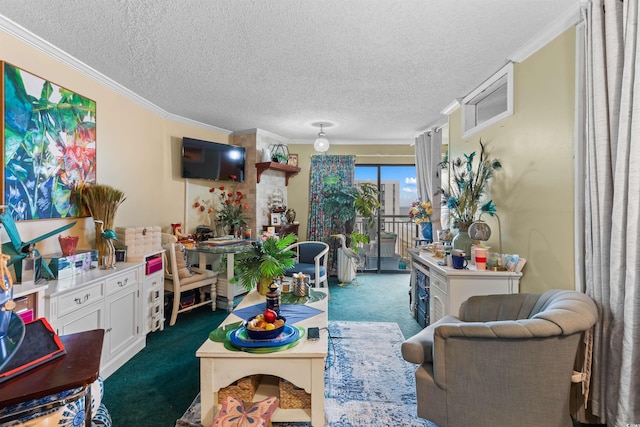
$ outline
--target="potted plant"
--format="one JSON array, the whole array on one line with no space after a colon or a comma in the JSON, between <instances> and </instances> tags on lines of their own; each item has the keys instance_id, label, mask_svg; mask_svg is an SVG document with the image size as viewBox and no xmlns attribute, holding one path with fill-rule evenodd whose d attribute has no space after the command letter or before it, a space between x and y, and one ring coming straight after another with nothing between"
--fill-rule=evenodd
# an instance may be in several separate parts
<instances>
[{"instance_id":1,"label":"potted plant","mask_svg":"<svg viewBox=\"0 0 640 427\"><path fill-rule=\"evenodd\" d=\"M496 172L503 168L499 160L489 158L484 144L480 141L481 151L477 164L474 164L476 153L475 151L468 155L464 153L464 160L456 157L451 166L451 174L450 185L448 189L441 188L437 190L443 195L442 204L448 208L453 221L453 226L458 229L458 233L454 238L452 243L454 248L463 249L470 258L471 240L468 235L468 229L478 212L493 214L496 210L495 204L487 196L490 182Z\"/></svg>"},{"instance_id":2,"label":"potted plant","mask_svg":"<svg viewBox=\"0 0 640 427\"><path fill-rule=\"evenodd\" d=\"M282 238L265 232L257 242L252 242L252 246L250 250L236 254L234 267L235 275L232 281L239 283L249 291L258 285L261 294L266 294L268 285L276 278L284 275L287 269L293 267L296 254L293 250L283 250L288 246L295 242L297 238L294 234L288 234Z\"/></svg>"},{"instance_id":3,"label":"potted plant","mask_svg":"<svg viewBox=\"0 0 640 427\"><path fill-rule=\"evenodd\" d=\"M379 191L376 185L372 183L365 182L358 185L349 186L331 185L324 199L323 209L325 215L333 217L334 223L337 227L344 226L344 231L347 236L351 236L353 230L356 217L358 214L363 217L366 222L366 228L372 228L375 224L374 218L377 214L380 204L378 199Z\"/></svg>"}]
</instances>

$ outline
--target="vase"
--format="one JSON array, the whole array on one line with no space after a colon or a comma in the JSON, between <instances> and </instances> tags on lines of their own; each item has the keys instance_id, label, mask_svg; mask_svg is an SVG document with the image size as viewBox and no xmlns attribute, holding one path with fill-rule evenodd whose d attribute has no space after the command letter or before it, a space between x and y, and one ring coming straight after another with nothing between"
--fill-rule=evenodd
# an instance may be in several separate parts
<instances>
[{"instance_id":1,"label":"vase","mask_svg":"<svg viewBox=\"0 0 640 427\"><path fill-rule=\"evenodd\" d=\"M421 224L421 232L423 239L427 239L428 240L433 241L432 224L431 222L424 222L422 223Z\"/></svg>"},{"instance_id":2,"label":"vase","mask_svg":"<svg viewBox=\"0 0 640 427\"><path fill-rule=\"evenodd\" d=\"M295 222L296 215L296 211L293 209L289 208L286 212L285 216L288 223L293 224L294 220Z\"/></svg>"},{"instance_id":3,"label":"vase","mask_svg":"<svg viewBox=\"0 0 640 427\"><path fill-rule=\"evenodd\" d=\"M454 237L452 241L452 245L453 249L457 249L461 250L465 252L465 258L470 261L471 257L471 246L475 241L469 237L468 230L463 231L459 230L455 237Z\"/></svg>"},{"instance_id":4,"label":"vase","mask_svg":"<svg viewBox=\"0 0 640 427\"><path fill-rule=\"evenodd\" d=\"M261 277L259 282L258 285L258 290L261 295L266 295L269 290L269 285L273 282L273 278L267 277Z\"/></svg>"}]
</instances>

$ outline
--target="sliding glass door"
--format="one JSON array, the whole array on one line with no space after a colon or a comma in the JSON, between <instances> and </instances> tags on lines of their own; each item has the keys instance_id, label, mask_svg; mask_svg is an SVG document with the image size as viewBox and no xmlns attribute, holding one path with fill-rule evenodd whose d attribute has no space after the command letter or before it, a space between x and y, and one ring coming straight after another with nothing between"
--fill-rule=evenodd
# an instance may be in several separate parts
<instances>
[{"instance_id":1,"label":"sliding glass door","mask_svg":"<svg viewBox=\"0 0 640 427\"><path fill-rule=\"evenodd\" d=\"M372 272L409 272L408 267L409 259L407 248L413 246L412 238L416 236L416 226L408 221L408 214L411 203L417 198L415 165L357 165L355 169L355 182L371 182L376 184L380 192L379 198L381 206L378 216L373 227L367 226L360 217L357 222L358 230L369 235L370 242L362 248L365 255L364 270Z\"/></svg>"}]
</instances>

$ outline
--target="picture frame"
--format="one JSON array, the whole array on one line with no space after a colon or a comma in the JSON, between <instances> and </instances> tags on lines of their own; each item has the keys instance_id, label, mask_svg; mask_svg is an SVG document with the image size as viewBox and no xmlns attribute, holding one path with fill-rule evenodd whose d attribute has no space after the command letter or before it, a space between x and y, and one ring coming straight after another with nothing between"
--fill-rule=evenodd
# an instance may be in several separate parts
<instances>
[{"instance_id":1,"label":"picture frame","mask_svg":"<svg viewBox=\"0 0 640 427\"><path fill-rule=\"evenodd\" d=\"M271 213L270 218L270 225L273 226L279 226L280 224L280 214L278 213Z\"/></svg>"},{"instance_id":2,"label":"picture frame","mask_svg":"<svg viewBox=\"0 0 640 427\"><path fill-rule=\"evenodd\" d=\"M3 178L0 182L0 192L7 211L15 221L60 218L87 217L87 213L82 208L77 188L96 184L96 102L2 60L0 64L2 75L0 82L4 115L2 128L3 158ZM41 138L34 138L32 128L44 129ZM27 126L23 117L30 117L31 125Z\"/></svg>"},{"instance_id":3,"label":"picture frame","mask_svg":"<svg viewBox=\"0 0 640 427\"><path fill-rule=\"evenodd\" d=\"M289 154L288 160L287 164L291 166L297 167L298 165L298 154Z\"/></svg>"}]
</instances>

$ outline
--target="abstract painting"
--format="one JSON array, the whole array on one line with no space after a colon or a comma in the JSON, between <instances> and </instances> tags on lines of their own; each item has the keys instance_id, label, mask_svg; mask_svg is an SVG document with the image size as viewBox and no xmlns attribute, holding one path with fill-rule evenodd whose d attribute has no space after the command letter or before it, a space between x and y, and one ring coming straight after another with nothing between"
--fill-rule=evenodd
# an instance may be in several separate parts
<instances>
[{"instance_id":1,"label":"abstract painting","mask_svg":"<svg viewBox=\"0 0 640 427\"><path fill-rule=\"evenodd\" d=\"M2 88L4 121L2 129L4 177L2 191L6 211L16 220L80 217L84 215L80 202L80 192L84 184L96 184L96 102L4 62L2 66L3 82Z\"/></svg>"}]
</instances>

